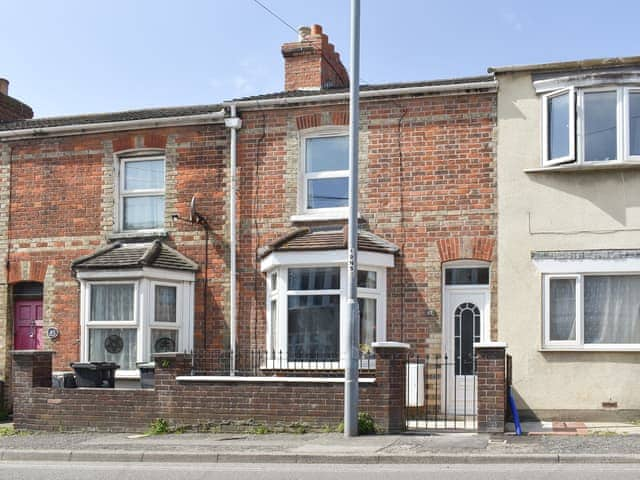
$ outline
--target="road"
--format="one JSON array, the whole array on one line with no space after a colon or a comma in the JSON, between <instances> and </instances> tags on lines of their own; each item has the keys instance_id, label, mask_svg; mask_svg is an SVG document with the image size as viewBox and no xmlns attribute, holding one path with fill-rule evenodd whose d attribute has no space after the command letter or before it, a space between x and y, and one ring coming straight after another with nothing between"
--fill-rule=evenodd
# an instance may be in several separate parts
<instances>
[{"instance_id":1,"label":"road","mask_svg":"<svg viewBox=\"0 0 640 480\"><path fill-rule=\"evenodd\" d=\"M431 478L446 480L471 479L478 480L497 480L518 478L537 480L551 480L573 478L584 480L611 478L618 480L637 479L640 474L640 465L635 464L619 465L542 465L528 464L506 465L324 465L280 464L198 464L138 463L125 465L116 463L18 462L0 462L0 479L5 480L100 480L107 479L130 480L216 479L235 480L324 480L334 479L375 480L379 479L412 480Z\"/></svg>"}]
</instances>

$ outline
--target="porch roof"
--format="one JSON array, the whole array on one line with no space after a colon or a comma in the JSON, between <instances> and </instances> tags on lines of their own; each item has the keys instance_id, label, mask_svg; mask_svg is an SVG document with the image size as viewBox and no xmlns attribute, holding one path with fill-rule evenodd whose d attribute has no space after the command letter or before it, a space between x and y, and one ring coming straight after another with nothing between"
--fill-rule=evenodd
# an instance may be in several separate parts
<instances>
[{"instance_id":1,"label":"porch roof","mask_svg":"<svg viewBox=\"0 0 640 480\"><path fill-rule=\"evenodd\" d=\"M151 267L171 270L196 271L200 268L197 263L169 246L160 240L155 240L150 243L128 243L115 242L104 247L89 255L79 258L72 262L72 269L77 270L125 269L145 267Z\"/></svg>"},{"instance_id":2,"label":"porch roof","mask_svg":"<svg viewBox=\"0 0 640 480\"><path fill-rule=\"evenodd\" d=\"M328 226L312 228L306 227L298 228L279 238L268 245L258 250L258 257L261 259L276 251L307 251L340 250L346 249L348 244L348 230L346 226ZM365 230L359 229L358 236L358 250L390 254L394 255L400 251L399 247L379 236Z\"/></svg>"}]
</instances>

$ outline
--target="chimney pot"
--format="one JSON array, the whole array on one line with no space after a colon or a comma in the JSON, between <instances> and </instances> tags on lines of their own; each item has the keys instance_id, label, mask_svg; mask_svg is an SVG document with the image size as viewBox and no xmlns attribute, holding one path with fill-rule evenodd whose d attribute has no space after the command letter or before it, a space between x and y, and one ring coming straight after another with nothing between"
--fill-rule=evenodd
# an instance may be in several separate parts
<instances>
[{"instance_id":1,"label":"chimney pot","mask_svg":"<svg viewBox=\"0 0 640 480\"><path fill-rule=\"evenodd\" d=\"M311 32L311 28L307 26L300 26L298 29L298 41L304 41L309 36Z\"/></svg>"},{"instance_id":2,"label":"chimney pot","mask_svg":"<svg viewBox=\"0 0 640 480\"><path fill-rule=\"evenodd\" d=\"M320 35L323 33L322 28L322 26L317 24L313 24L311 28L311 34L316 35Z\"/></svg>"},{"instance_id":3,"label":"chimney pot","mask_svg":"<svg viewBox=\"0 0 640 480\"><path fill-rule=\"evenodd\" d=\"M1 78L0 79L0 94L7 95L8 95L9 82L7 79Z\"/></svg>"}]
</instances>

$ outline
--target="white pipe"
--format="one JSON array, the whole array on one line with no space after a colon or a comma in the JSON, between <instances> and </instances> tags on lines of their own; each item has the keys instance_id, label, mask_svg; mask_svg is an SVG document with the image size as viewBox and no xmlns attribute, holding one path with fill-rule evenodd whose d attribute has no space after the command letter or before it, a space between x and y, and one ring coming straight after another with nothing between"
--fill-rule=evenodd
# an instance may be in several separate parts
<instances>
[{"instance_id":1,"label":"white pipe","mask_svg":"<svg viewBox=\"0 0 640 480\"><path fill-rule=\"evenodd\" d=\"M445 85L431 85L412 87L406 87L360 91L360 97L364 98L403 95L456 92L473 89L485 89L494 90L498 87L496 81L491 80L489 81L469 82ZM238 108L244 108L274 106L292 104L329 101L347 101L349 98L349 92L342 92L313 95L284 97L238 101L232 103Z\"/></svg>"},{"instance_id":2,"label":"white pipe","mask_svg":"<svg viewBox=\"0 0 640 480\"><path fill-rule=\"evenodd\" d=\"M32 137L57 136L64 136L106 132L160 127L179 126L198 125L206 123L220 123L224 121L224 108L219 111L203 114L194 115L119 121L94 123L92 124L75 124L59 126L32 128L4 131L0 131L0 140L15 140Z\"/></svg>"},{"instance_id":3,"label":"white pipe","mask_svg":"<svg viewBox=\"0 0 640 480\"><path fill-rule=\"evenodd\" d=\"M230 239L229 243L230 253L230 374L235 376L237 331L237 315L236 260L236 194L237 146L237 131L241 126L241 121L236 115L236 106L232 104L230 107L230 118L225 119L225 126L230 129L230 184L229 195Z\"/></svg>"}]
</instances>

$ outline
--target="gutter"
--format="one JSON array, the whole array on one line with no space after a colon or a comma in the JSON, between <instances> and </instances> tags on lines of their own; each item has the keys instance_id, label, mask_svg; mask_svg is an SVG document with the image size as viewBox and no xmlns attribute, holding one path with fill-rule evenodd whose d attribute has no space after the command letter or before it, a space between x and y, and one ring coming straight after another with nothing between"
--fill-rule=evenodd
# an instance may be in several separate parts
<instances>
[{"instance_id":1,"label":"gutter","mask_svg":"<svg viewBox=\"0 0 640 480\"><path fill-rule=\"evenodd\" d=\"M546 71L590 69L612 67L619 67L640 64L640 56L633 56L631 57L617 57L590 59L570 61L558 62L552 62L537 64L510 65L506 66L488 67L488 73L505 73L528 72Z\"/></svg>"},{"instance_id":2,"label":"gutter","mask_svg":"<svg viewBox=\"0 0 640 480\"><path fill-rule=\"evenodd\" d=\"M476 82L470 82L446 85L431 85L412 87L407 87L360 91L360 98L373 98L400 95L427 94L436 93L451 93L469 90L486 89L490 91L497 91L497 82L493 80L488 81ZM349 101L349 92L341 92L339 93L333 93L303 96L282 97L229 102L225 102L224 105L233 105L239 108L249 109L252 107L275 106L304 103L336 101Z\"/></svg>"},{"instance_id":3,"label":"gutter","mask_svg":"<svg viewBox=\"0 0 640 480\"><path fill-rule=\"evenodd\" d=\"M237 130L241 129L242 123L241 119L237 117L235 104L230 104L230 117L225 118L225 126L230 129L230 178L229 201L230 237L229 245L230 251L230 371L231 375L235 375L235 359L237 336L237 311L236 258L236 233L237 229L236 222L236 217L237 149Z\"/></svg>"},{"instance_id":4,"label":"gutter","mask_svg":"<svg viewBox=\"0 0 640 480\"><path fill-rule=\"evenodd\" d=\"M35 137L60 136L65 136L107 132L164 127L198 125L204 124L221 123L224 121L225 110L222 109L218 111L204 114L158 118L106 122L45 127L21 129L17 130L0 131L0 141L6 141L17 140Z\"/></svg>"}]
</instances>

